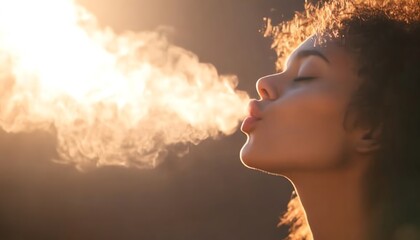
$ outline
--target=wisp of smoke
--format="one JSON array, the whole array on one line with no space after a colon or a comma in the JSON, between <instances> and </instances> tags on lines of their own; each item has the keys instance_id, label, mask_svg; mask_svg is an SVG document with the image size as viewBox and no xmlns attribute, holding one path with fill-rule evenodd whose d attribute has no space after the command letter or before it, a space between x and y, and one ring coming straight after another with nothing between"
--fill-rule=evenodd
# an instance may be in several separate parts
<instances>
[{"instance_id":1,"label":"wisp of smoke","mask_svg":"<svg viewBox=\"0 0 420 240\"><path fill-rule=\"evenodd\" d=\"M173 45L159 32L130 32L118 34L108 27L100 27L93 15L71 0L0 0L0 128L12 133L39 130L51 131L57 138L58 162L74 164L79 170L93 166L114 165L130 167L151 168L160 162L170 146L191 143L196 144L207 138L235 132L239 121L245 116L248 97L246 93L236 90L237 80L235 76L220 76L212 65L199 62L198 57L189 51Z\"/></svg>"}]
</instances>

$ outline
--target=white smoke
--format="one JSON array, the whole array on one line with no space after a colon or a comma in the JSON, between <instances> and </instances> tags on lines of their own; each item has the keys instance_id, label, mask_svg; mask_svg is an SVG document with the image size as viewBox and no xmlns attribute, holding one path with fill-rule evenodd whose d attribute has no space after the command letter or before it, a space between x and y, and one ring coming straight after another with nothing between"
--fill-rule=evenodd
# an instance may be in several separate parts
<instances>
[{"instance_id":1,"label":"white smoke","mask_svg":"<svg viewBox=\"0 0 420 240\"><path fill-rule=\"evenodd\" d=\"M0 127L9 132L33 131L38 129L50 131L57 135L59 162L75 164L80 170L91 166L114 165L148 168L156 166L165 154L169 146L190 143L197 144L204 139L234 132L245 112L248 95L235 89L238 80L233 76L219 76L212 64L200 63L198 57L189 51L173 45L160 32L129 32L117 35L110 27L101 28L92 14L71 0L0 0Z\"/></svg>"}]
</instances>

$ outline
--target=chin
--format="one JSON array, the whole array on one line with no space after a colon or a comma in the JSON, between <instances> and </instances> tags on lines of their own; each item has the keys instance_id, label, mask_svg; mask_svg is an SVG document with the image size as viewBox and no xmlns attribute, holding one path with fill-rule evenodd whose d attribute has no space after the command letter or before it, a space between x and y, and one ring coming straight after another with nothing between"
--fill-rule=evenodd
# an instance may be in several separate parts
<instances>
[{"instance_id":1,"label":"chin","mask_svg":"<svg viewBox=\"0 0 420 240\"><path fill-rule=\"evenodd\" d=\"M252 156L252 147L250 143L250 138L248 137L247 141L242 147L240 151L240 158L242 163L247 167L252 169L256 169L255 162L256 164L256 160L255 157Z\"/></svg>"},{"instance_id":2,"label":"chin","mask_svg":"<svg viewBox=\"0 0 420 240\"><path fill-rule=\"evenodd\" d=\"M251 144L249 137L247 141L243 146L240 151L240 157L242 164L248 168L253 170L257 170L265 173L280 176L284 176L288 172L289 168L283 164L280 165L281 160L279 158L278 160L270 158L270 153L268 156L266 150L256 148L253 144Z\"/></svg>"},{"instance_id":3,"label":"chin","mask_svg":"<svg viewBox=\"0 0 420 240\"><path fill-rule=\"evenodd\" d=\"M258 170L266 172L269 172L269 167L263 163L267 163L255 147L251 144L249 138L248 140L243 146L240 152L240 157L241 161L246 167L251 169Z\"/></svg>"}]
</instances>

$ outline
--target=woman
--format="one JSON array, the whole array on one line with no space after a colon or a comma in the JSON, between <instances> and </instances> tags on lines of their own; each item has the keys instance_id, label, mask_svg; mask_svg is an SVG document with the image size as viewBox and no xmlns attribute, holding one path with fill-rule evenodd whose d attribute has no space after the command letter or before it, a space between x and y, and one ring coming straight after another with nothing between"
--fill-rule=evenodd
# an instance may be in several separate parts
<instances>
[{"instance_id":1,"label":"woman","mask_svg":"<svg viewBox=\"0 0 420 240\"><path fill-rule=\"evenodd\" d=\"M274 47L278 54L277 67L280 73L267 76L258 80L257 89L260 99L249 102L250 116L243 122L242 131L249 137L241 151L241 160L247 167L286 177L293 183L296 191L281 222L292 225L289 239L343 240L384 239L420 239L420 0L367 1L357 0L350 1L338 0L319 5L305 4L305 12L296 15L293 20L274 27L268 21L267 34L274 38Z\"/></svg>"}]
</instances>

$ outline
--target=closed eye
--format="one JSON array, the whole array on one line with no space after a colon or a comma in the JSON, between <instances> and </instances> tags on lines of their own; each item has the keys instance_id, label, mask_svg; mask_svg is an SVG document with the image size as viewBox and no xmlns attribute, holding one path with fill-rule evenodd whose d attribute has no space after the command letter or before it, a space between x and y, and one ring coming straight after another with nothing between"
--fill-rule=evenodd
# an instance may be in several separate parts
<instances>
[{"instance_id":1,"label":"closed eye","mask_svg":"<svg viewBox=\"0 0 420 240\"><path fill-rule=\"evenodd\" d=\"M294 79L293 78L293 82L295 82L309 80L315 79L317 77L312 77L306 76L308 77L298 77Z\"/></svg>"}]
</instances>

